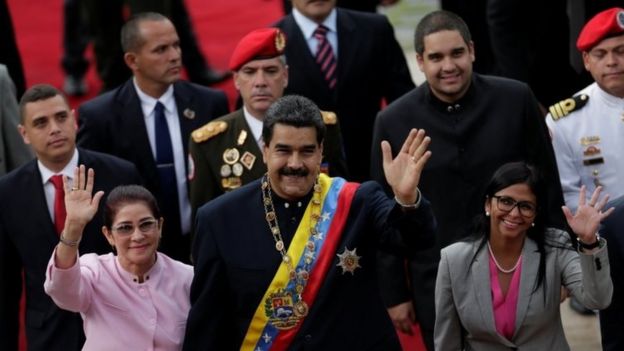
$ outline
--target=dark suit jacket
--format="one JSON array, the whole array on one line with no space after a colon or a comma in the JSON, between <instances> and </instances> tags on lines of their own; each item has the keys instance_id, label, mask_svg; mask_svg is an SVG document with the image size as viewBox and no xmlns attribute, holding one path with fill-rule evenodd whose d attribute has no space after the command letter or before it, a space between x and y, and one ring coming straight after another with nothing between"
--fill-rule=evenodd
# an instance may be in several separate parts
<instances>
[{"instance_id":1,"label":"dark suit jacket","mask_svg":"<svg viewBox=\"0 0 624 351\"><path fill-rule=\"evenodd\" d=\"M36 160L33 160L0 179L0 227L0 281L2 285L0 292L0 338L3 350L17 350L18 332L18 315L22 285L22 269L24 273L26 292L26 332L29 350L80 350L84 341L82 322L80 315L59 309L44 291L45 271L51 255L58 242L58 237L47 207L41 177ZM108 193L117 185L140 183L140 177L135 167L128 162L111 156L79 149L79 163L95 170L95 179L94 192L102 190ZM103 254L110 251L110 246L101 232L102 222L102 205L99 211L85 229L80 246L80 254L92 252Z\"/></svg>"},{"instance_id":2,"label":"dark suit jacket","mask_svg":"<svg viewBox=\"0 0 624 351\"><path fill-rule=\"evenodd\" d=\"M414 87L403 52L395 38L393 28L385 16L341 9L337 9L338 55L337 72L337 85L333 92L329 89L299 27L291 13L276 24L286 33L288 41L285 52L289 70L289 83L284 94L298 94L310 98L323 110L334 111L340 120L348 167L352 179L359 181L369 179L370 158L368 154L371 144L374 121L384 99L388 103L396 99Z\"/></svg>"},{"instance_id":3,"label":"dark suit jacket","mask_svg":"<svg viewBox=\"0 0 624 351\"><path fill-rule=\"evenodd\" d=\"M616 209L603 223L600 233L608 242L608 247L609 263L611 267L611 277L613 284L613 297L610 306L599 313L600 319L600 325L603 350L608 351L615 351L624 350L624 240L624 202L624 197L620 197L612 202L606 207L614 206Z\"/></svg>"},{"instance_id":4,"label":"dark suit jacket","mask_svg":"<svg viewBox=\"0 0 624 351\"><path fill-rule=\"evenodd\" d=\"M224 194L200 208L197 219L193 256L195 261L195 275L191 290L191 310L189 316L184 350L238 350L254 313L272 279L281 260L265 218L259 179L235 191ZM335 255L310 311L288 350L400 350L396 335L379 295L375 270L376 252L380 244L394 248L402 241L415 251L431 245L433 240L432 233L435 223L427 201L423 199L419 209L404 214L396 203L387 197L376 182L366 182L356 190L336 253L343 253L345 249L356 250L361 268L357 268L354 274L344 274L338 265L339 259ZM287 246L299 221L295 217L279 222ZM285 206L274 198L278 218L287 218ZM293 222L290 230L285 230Z\"/></svg>"},{"instance_id":5,"label":"dark suit jacket","mask_svg":"<svg viewBox=\"0 0 624 351\"><path fill-rule=\"evenodd\" d=\"M181 257L175 242L181 233L179 209L168 206L162 201L158 174L153 154L150 145L140 101L131 79L119 87L81 105L79 109L79 119L78 144L86 148L114 155L134 163L143 178L145 186L156 196L165 220L163 235L162 251L175 259L186 259ZM174 94L179 116L184 155L188 155L188 142L191 132L215 118L228 112L227 100L223 92L182 81L174 83ZM194 118L185 117L185 110L194 111Z\"/></svg>"}]
</instances>

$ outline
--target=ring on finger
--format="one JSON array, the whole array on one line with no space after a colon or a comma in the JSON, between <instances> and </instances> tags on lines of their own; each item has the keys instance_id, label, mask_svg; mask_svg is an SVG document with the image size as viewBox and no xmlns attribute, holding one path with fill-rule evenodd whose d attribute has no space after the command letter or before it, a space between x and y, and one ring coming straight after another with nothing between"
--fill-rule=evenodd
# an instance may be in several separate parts
<instances>
[{"instance_id":1,"label":"ring on finger","mask_svg":"<svg viewBox=\"0 0 624 351\"><path fill-rule=\"evenodd\" d=\"M80 189L77 187L73 187L72 186L71 191L76 191Z\"/></svg>"}]
</instances>

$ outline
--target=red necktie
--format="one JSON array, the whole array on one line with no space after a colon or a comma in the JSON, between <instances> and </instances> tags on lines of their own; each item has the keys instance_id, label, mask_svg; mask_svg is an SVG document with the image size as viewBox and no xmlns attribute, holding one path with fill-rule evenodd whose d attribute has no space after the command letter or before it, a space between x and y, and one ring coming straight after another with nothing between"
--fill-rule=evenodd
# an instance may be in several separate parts
<instances>
[{"instance_id":1,"label":"red necktie","mask_svg":"<svg viewBox=\"0 0 624 351\"><path fill-rule=\"evenodd\" d=\"M65 221L66 215L66 211L64 201L64 191L63 186L62 175L53 175L50 179L55 189L54 204L54 224L58 234L60 234L64 228Z\"/></svg>"},{"instance_id":2,"label":"red necktie","mask_svg":"<svg viewBox=\"0 0 624 351\"><path fill-rule=\"evenodd\" d=\"M319 25L312 35L317 39L317 51L315 57L315 61L319 66L322 73L329 86L330 89L334 89L337 82L337 73L336 71L337 65L334 53L330 43L327 37L328 28L322 25Z\"/></svg>"}]
</instances>

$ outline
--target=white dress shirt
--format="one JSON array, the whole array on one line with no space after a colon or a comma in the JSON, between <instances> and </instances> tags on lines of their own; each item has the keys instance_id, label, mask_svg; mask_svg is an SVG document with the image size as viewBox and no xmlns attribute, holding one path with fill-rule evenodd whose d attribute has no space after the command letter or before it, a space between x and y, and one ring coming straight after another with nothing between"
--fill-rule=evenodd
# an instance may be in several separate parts
<instances>
[{"instance_id":1,"label":"white dress shirt","mask_svg":"<svg viewBox=\"0 0 624 351\"><path fill-rule=\"evenodd\" d=\"M262 139L262 135L263 121L255 117L243 106L243 111L245 119L250 129L252 134L258 145L261 151L263 150L264 143Z\"/></svg>"},{"instance_id":2,"label":"white dress shirt","mask_svg":"<svg viewBox=\"0 0 624 351\"><path fill-rule=\"evenodd\" d=\"M38 168L40 172L42 180L46 202L52 221L54 222L55 215L54 210L54 205L55 189L54 185L50 180L51 177L58 174L65 175L70 181L73 180L74 172L75 169L78 165L78 160L79 158L78 151L75 147L74 152L72 157L68 163L61 171L57 173L50 170L46 168L40 160L37 161Z\"/></svg>"},{"instance_id":3,"label":"white dress shirt","mask_svg":"<svg viewBox=\"0 0 624 351\"><path fill-rule=\"evenodd\" d=\"M183 142L178 112L173 92L174 90L172 84L163 95L156 99L142 92L134 79L133 83L140 101L151 149L154 159L156 159L155 121L155 115L154 111L157 102L160 101L164 107L165 116L169 130L172 146L178 194L178 202L180 206L179 210L181 223L181 230L183 234L190 233L191 227L191 209L187 191L186 178L186 171Z\"/></svg>"},{"instance_id":4,"label":"white dress shirt","mask_svg":"<svg viewBox=\"0 0 624 351\"><path fill-rule=\"evenodd\" d=\"M319 24L306 17L300 12L293 7L292 11L294 19L301 30L311 52L314 57L317 50L318 42L314 36L314 32L319 25ZM338 49L337 26L337 13L335 7L321 24L329 29L326 36L333 50L334 56L338 60Z\"/></svg>"}]
</instances>

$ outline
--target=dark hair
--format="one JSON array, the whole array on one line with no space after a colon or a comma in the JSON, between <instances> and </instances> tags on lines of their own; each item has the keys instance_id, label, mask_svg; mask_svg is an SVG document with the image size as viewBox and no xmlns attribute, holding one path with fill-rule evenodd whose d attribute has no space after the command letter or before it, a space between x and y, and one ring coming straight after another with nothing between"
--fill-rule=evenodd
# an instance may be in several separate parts
<instances>
[{"instance_id":1,"label":"dark hair","mask_svg":"<svg viewBox=\"0 0 624 351\"><path fill-rule=\"evenodd\" d=\"M468 45L471 41L471 35L467 25L459 16L449 11L439 10L427 14L419 23L416 28L414 43L416 53L422 55L424 51L424 36L446 30L453 31L458 31L464 41Z\"/></svg>"},{"instance_id":2,"label":"dark hair","mask_svg":"<svg viewBox=\"0 0 624 351\"><path fill-rule=\"evenodd\" d=\"M24 117L25 108L26 104L43 100L47 100L56 96L61 96L69 109L69 105L66 98L62 93L62 92L53 86L48 84L38 84L31 87L25 91L20 100L19 105L20 113L20 117L21 123L24 123Z\"/></svg>"},{"instance_id":3,"label":"dark hair","mask_svg":"<svg viewBox=\"0 0 624 351\"><path fill-rule=\"evenodd\" d=\"M156 200L152 193L142 186L138 185L122 185L114 188L107 197L103 213L104 225L110 230L117 214L121 208L125 205L141 202L145 204L150 210L153 216L158 219L162 216Z\"/></svg>"},{"instance_id":4,"label":"dark hair","mask_svg":"<svg viewBox=\"0 0 624 351\"><path fill-rule=\"evenodd\" d=\"M545 235L547 214L547 191L545 182L537 168L524 162L511 162L503 165L496 170L486 187L484 199L489 202L497 192L503 189L516 184L527 184L536 197L537 207L537 212L534 221L534 225L527 230L527 237L536 242L540 256L539 266L534 289L535 292L543 282L545 285ZM477 252L484 248L490 236L490 219L484 212L476 216L473 228L473 240L480 240ZM477 256L476 252L471 264Z\"/></svg>"},{"instance_id":5,"label":"dark hair","mask_svg":"<svg viewBox=\"0 0 624 351\"><path fill-rule=\"evenodd\" d=\"M310 99L297 95L289 95L276 100L267 111L263 123L262 135L264 143L268 146L272 138L273 130L275 124L283 124L299 128L304 127L315 127L317 142L319 145L323 142L326 130L320 110Z\"/></svg>"},{"instance_id":6,"label":"dark hair","mask_svg":"<svg viewBox=\"0 0 624 351\"><path fill-rule=\"evenodd\" d=\"M142 12L144 13L139 13L131 17L123 26L121 30L121 45L124 52L131 52L139 50L144 45L145 41L140 33L140 29L139 27L142 22L149 21L170 21L167 17L159 13L153 12Z\"/></svg>"}]
</instances>

